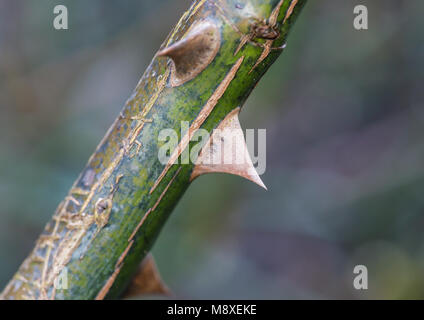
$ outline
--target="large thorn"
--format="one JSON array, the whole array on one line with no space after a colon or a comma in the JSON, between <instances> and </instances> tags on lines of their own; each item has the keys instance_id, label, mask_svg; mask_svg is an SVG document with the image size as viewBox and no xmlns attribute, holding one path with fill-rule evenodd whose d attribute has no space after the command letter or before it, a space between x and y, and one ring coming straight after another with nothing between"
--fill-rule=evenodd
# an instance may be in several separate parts
<instances>
[{"instance_id":1,"label":"large thorn","mask_svg":"<svg viewBox=\"0 0 424 320\"><path fill-rule=\"evenodd\" d=\"M171 74L171 84L173 87L181 85L195 77L209 65L216 55L220 46L220 33L218 27L212 22L207 20L203 20L194 25L183 38L170 46L158 52L158 56L166 56L172 59Z\"/></svg>"},{"instance_id":2,"label":"large thorn","mask_svg":"<svg viewBox=\"0 0 424 320\"><path fill-rule=\"evenodd\" d=\"M193 180L200 175L208 173L227 173L237 175L245 178L253 182L266 189L266 187L257 173L251 160L240 124L238 116L240 108L237 108L230 112L213 132L207 143L203 147L198 157L190 179Z\"/></svg>"},{"instance_id":3,"label":"large thorn","mask_svg":"<svg viewBox=\"0 0 424 320\"><path fill-rule=\"evenodd\" d=\"M148 254L144 259L140 265L138 270L136 274L133 278L123 297L126 298L132 298L137 296L146 295L171 295L171 293L167 286L163 282L157 269L156 264L152 255Z\"/></svg>"}]
</instances>

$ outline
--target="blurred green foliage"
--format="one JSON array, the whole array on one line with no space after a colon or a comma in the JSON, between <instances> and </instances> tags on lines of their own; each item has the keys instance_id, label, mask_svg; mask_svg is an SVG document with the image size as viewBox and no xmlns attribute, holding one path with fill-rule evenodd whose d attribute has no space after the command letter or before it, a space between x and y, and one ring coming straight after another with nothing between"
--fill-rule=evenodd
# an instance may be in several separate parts
<instances>
[{"instance_id":1,"label":"blurred green foliage","mask_svg":"<svg viewBox=\"0 0 424 320\"><path fill-rule=\"evenodd\" d=\"M153 250L164 278L179 298L424 298L424 142L424 118L422 81L424 76L423 1L370 0L362 1L310 0L294 29L282 56L266 75L243 108L241 121L244 128L267 128L267 170L263 178L269 192L237 177L209 174L195 181L169 220ZM31 248L41 230L125 102L154 53L190 2L181 0L70 1L0 0L0 286L5 285ZM366 3L369 10L369 31L358 31L353 28L353 6ZM353 288L353 267L359 264L367 265L369 273L369 291L358 291ZM69 11L69 31L53 30L53 6L65 4Z\"/></svg>"}]
</instances>

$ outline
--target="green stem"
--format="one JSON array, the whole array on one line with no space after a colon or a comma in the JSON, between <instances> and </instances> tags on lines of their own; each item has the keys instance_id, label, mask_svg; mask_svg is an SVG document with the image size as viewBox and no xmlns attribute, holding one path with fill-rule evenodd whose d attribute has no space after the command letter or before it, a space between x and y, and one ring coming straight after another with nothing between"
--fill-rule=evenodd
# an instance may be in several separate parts
<instances>
[{"instance_id":1,"label":"green stem","mask_svg":"<svg viewBox=\"0 0 424 320\"><path fill-rule=\"evenodd\" d=\"M195 54L192 65L183 65L179 70L163 51L156 55L118 117L62 203L38 240L35 247L3 292L1 297L7 299L74 299L115 298L120 296L134 274L140 262L149 251L170 213L189 185L193 164L181 164L177 161L164 165L158 160L158 150L165 143L158 140L159 131L170 128L180 133L181 121L187 121L193 129L202 128L210 132L233 110L242 105L261 77L280 54L284 46L287 35L306 0L196 0L183 16L162 46L162 51L190 34L191 27L207 22L214 27L217 33L211 36L215 41L216 50L209 49L210 60L202 60L197 64ZM68 288L55 285L55 278L67 277ZM179 143L185 149L192 145ZM193 47L186 53L193 55Z\"/></svg>"}]
</instances>

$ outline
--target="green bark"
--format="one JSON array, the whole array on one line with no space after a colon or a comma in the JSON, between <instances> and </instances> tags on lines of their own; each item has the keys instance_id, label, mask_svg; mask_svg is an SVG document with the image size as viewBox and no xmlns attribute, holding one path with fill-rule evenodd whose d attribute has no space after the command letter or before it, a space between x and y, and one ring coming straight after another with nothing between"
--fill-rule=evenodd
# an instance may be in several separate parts
<instances>
[{"instance_id":1,"label":"green bark","mask_svg":"<svg viewBox=\"0 0 424 320\"><path fill-rule=\"evenodd\" d=\"M116 298L120 296L143 258L149 251L170 213L189 185L193 164L174 164L167 168L158 161L158 150L164 142L158 142L158 134L162 129L171 128L180 133L181 120L192 124L204 110L213 95L218 99L199 126L211 132L232 110L242 105L261 77L280 54L284 46L287 35L306 0L196 0L191 6L165 41L161 49L168 47L182 38L193 25L206 19L218 27L220 38L219 49L211 62L193 78L177 86L171 85L172 71L170 59L166 56L156 55L120 114L78 178L40 237L35 247L3 292L1 297L7 299L75 299ZM53 288L57 275L63 276L63 270L67 271L68 289ZM246 43L239 49L242 40Z\"/></svg>"}]
</instances>

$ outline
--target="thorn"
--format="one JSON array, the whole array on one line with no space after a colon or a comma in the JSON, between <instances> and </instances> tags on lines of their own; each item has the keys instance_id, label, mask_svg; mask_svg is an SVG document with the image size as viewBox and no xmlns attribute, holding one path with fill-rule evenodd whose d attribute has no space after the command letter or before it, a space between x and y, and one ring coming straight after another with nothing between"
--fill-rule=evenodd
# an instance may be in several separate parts
<instances>
[{"instance_id":1,"label":"thorn","mask_svg":"<svg viewBox=\"0 0 424 320\"><path fill-rule=\"evenodd\" d=\"M171 293L167 286L164 284L158 271L156 264L152 255L148 254L144 259L140 265L138 270L136 274L133 278L123 297L126 298L131 298L142 295L154 294L165 295L171 295Z\"/></svg>"},{"instance_id":2,"label":"thorn","mask_svg":"<svg viewBox=\"0 0 424 320\"><path fill-rule=\"evenodd\" d=\"M247 179L268 190L257 173L251 160L240 124L238 116L240 108L237 108L230 112L213 132L209 140L202 149L196 161L196 164L190 177L190 181L203 174L210 173L227 173L237 175Z\"/></svg>"},{"instance_id":3,"label":"thorn","mask_svg":"<svg viewBox=\"0 0 424 320\"><path fill-rule=\"evenodd\" d=\"M161 57L164 56L168 57L172 60L171 73L171 84L173 87L178 86L194 78L210 64L218 52L220 45L220 33L218 27L213 23L207 20L203 20L193 26L183 38L170 46L158 52L157 56Z\"/></svg>"}]
</instances>

